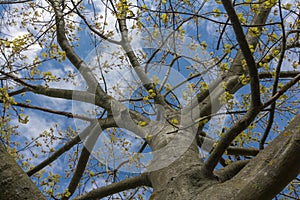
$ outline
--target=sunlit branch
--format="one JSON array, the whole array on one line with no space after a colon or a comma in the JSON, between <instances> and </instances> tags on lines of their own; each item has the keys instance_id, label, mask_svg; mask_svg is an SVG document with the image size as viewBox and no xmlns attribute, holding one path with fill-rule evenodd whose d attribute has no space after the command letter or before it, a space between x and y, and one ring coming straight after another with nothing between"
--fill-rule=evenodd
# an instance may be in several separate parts
<instances>
[{"instance_id":1,"label":"sunlit branch","mask_svg":"<svg viewBox=\"0 0 300 200\"><path fill-rule=\"evenodd\" d=\"M88 103L95 104L101 107L106 109L107 104L104 102L102 98L91 93L86 91L74 90L63 89L51 88L46 88L42 86L36 86L32 89L33 88L29 88L30 92L32 92L36 94L44 95L50 97L59 98L69 100L73 100L80 101Z\"/></svg>"},{"instance_id":2,"label":"sunlit branch","mask_svg":"<svg viewBox=\"0 0 300 200\"><path fill-rule=\"evenodd\" d=\"M71 113L72 112L67 112L56 110L46 108L37 106L30 105L25 103L18 102L14 102L13 106L18 106L20 107L32 109L41 111L58 115L61 115L70 118L74 118L83 120L88 121L92 121L95 119L87 117ZM0 103L4 103L1 101L0 99Z\"/></svg>"},{"instance_id":3,"label":"sunlit branch","mask_svg":"<svg viewBox=\"0 0 300 200\"><path fill-rule=\"evenodd\" d=\"M112 98L106 94L100 98L99 96L86 91L72 90L65 89L51 88L44 87L40 85L34 85L30 84L11 74L10 74L0 71L0 73L8 77L12 80L19 84L20 84L25 87L20 91L27 91L51 97L60 98L70 100L75 100L89 103L98 105L99 106L108 110L110 110L110 102ZM17 94L20 92L19 90Z\"/></svg>"}]
</instances>

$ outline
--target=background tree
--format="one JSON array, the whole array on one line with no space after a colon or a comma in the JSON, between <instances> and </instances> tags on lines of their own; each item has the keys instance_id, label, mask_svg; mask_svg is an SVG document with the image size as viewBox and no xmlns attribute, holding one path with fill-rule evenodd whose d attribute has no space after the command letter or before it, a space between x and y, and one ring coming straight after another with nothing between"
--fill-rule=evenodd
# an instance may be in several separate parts
<instances>
[{"instance_id":1,"label":"background tree","mask_svg":"<svg viewBox=\"0 0 300 200\"><path fill-rule=\"evenodd\" d=\"M300 75L299 70L299 1L285 2L273 0L261 1L185 1L165 0L158 1L100 0L79 1L71 0L1 1L1 36L0 40L1 62L0 75L1 127L1 141L6 150L1 147L0 155L3 160L1 167L1 199L13 199L28 194L27 190L33 191L36 199L41 199L40 194L16 164L11 161L12 156L48 199L149 199L246 199L299 198L300 144L299 85ZM20 175L23 184L14 184ZM13 192L20 191L21 195Z\"/></svg>"}]
</instances>

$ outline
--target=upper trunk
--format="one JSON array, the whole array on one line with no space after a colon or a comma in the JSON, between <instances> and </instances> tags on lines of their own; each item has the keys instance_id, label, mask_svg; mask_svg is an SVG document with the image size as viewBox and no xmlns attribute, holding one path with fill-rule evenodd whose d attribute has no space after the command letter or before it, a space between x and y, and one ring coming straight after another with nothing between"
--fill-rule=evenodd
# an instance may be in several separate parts
<instances>
[{"instance_id":1,"label":"upper trunk","mask_svg":"<svg viewBox=\"0 0 300 200\"><path fill-rule=\"evenodd\" d=\"M212 175L206 174L201 169L203 162L199 155L200 155L194 135L190 131L184 130L168 134L167 128L155 136L150 145L154 151L154 158L148 168L150 172L150 179L154 192L151 197L158 200L165 199L179 200L184 199L194 199L195 192L206 188L218 182L216 177Z\"/></svg>"}]
</instances>

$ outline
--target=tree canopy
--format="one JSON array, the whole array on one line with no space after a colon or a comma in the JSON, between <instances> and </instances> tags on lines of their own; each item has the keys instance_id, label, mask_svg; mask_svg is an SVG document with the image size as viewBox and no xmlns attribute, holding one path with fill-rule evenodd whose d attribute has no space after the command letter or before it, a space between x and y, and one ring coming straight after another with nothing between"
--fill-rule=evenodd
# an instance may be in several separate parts
<instances>
[{"instance_id":1,"label":"tree canopy","mask_svg":"<svg viewBox=\"0 0 300 200\"><path fill-rule=\"evenodd\" d=\"M192 0L87 0L16 0L12 1L0 1L1 26L0 31L0 101L1 105L0 142L0 199L74 199L78 200L97 199L217 199L300 199L300 181L297 177L300 171L300 70L299 34L300 30L300 0L239 0L235 1L223 0L208 1Z\"/></svg>"}]
</instances>

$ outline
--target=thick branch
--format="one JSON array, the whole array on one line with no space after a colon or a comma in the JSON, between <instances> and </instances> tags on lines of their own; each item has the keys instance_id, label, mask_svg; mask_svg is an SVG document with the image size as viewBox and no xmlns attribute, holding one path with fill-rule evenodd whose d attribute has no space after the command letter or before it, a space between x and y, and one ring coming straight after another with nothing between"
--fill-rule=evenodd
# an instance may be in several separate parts
<instances>
[{"instance_id":1,"label":"thick branch","mask_svg":"<svg viewBox=\"0 0 300 200\"><path fill-rule=\"evenodd\" d=\"M132 178L126 179L122 181L116 183L112 183L111 185L106 186L96 189L93 190L85 194L74 199L75 200L97 200L104 197L126 190L135 188L141 186L151 186L150 182L148 178L148 174L146 173L144 173L142 174Z\"/></svg>"},{"instance_id":2,"label":"thick branch","mask_svg":"<svg viewBox=\"0 0 300 200\"><path fill-rule=\"evenodd\" d=\"M245 167L245 165L249 163L249 160L240 160L242 161L237 161L215 172L214 172L218 177L221 182L225 182L227 180L231 179L233 177Z\"/></svg>"},{"instance_id":3,"label":"thick branch","mask_svg":"<svg viewBox=\"0 0 300 200\"><path fill-rule=\"evenodd\" d=\"M23 88L15 91L13 91L8 94L9 96L13 96L24 93L25 92L29 91L29 89L27 88Z\"/></svg>"},{"instance_id":4,"label":"thick branch","mask_svg":"<svg viewBox=\"0 0 300 200\"><path fill-rule=\"evenodd\" d=\"M87 91L71 90L65 89L51 88L47 88L40 85L33 85L28 83L13 75L0 71L0 73L8 77L14 81L25 87L21 89L10 93L11 96L19 94L23 92L25 92L29 91L34 93L43 95L51 97L60 98L70 100L75 100L83 102L85 102L97 105L108 110L110 110L110 105L111 99L112 97L105 94L104 96L99 97L99 95L96 95Z\"/></svg>"},{"instance_id":5,"label":"thick branch","mask_svg":"<svg viewBox=\"0 0 300 200\"><path fill-rule=\"evenodd\" d=\"M107 105L105 102L105 98L103 98L86 91L74 90L63 89L53 88L46 88L42 86L35 86L32 88L28 88L30 92L32 92L36 94L39 94L44 95L50 97L59 98L69 100L74 100L89 103L94 104L106 109L110 109L110 105Z\"/></svg>"},{"instance_id":6,"label":"thick branch","mask_svg":"<svg viewBox=\"0 0 300 200\"><path fill-rule=\"evenodd\" d=\"M300 74L300 71L281 71L279 74L279 78L293 78L298 75ZM274 74L270 72L263 72L259 73L259 78L261 79L270 78L274 78Z\"/></svg>"},{"instance_id":7,"label":"thick branch","mask_svg":"<svg viewBox=\"0 0 300 200\"><path fill-rule=\"evenodd\" d=\"M93 74L91 70L83 60L75 53L74 48L70 45L66 36L65 23L64 18L64 14L61 8L59 1L51 0L49 0L52 5L53 8L55 13L56 24L56 28L57 40L60 46L66 53L67 58L68 58L73 65L74 65L84 78L87 83L88 87L89 85L89 90L93 92L97 92L100 96L105 97L109 96L103 91L96 78Z\"/></svg>"},{"instance_id":8,"label":"thick branch","mask_svg":"<svg viewBox=\"0 0 300 200\"><path fill-rule=\"evenodd\" d=\"M237 177L236 181L239 183L237 194L235 199L241 199L245 200L250 199L272 199L277 194L292 180L300 173L300 114L298 114L286 129L262 151L254 158L246 166Z\"/></svg>"},{"instance_id":9,"label":"thick branch","mask_svg":"<svg viewBox=\"0 0 300 200\"><path fill-rule=\"evenodd\" d=\"M229 155L233 155L248 156L255 156L259 153L259 149L251 148L245 148L239 147L229 146L226 151L227 151L228 156Z\"/></svg>"},{"instance_id":10,"label":"thick branch","mask_svg":"<svg viewBox=\"0 0 300 200\"><path fill-rule=\"evenodd\" d=\"M271 142L269 144L265 149L260 151L258 155L250 160L242 170L231 179L220 184L215 185L202 193L199 193L196 199L212 199L216 200L223 199L246 200L260 199L258 200L272 199L291 181L300 173L300 114L298 114L285 130Z\"/></svg>"},{"instance_id":11,"label":"thick branch","mask_svg":"<svg viewBox=\"0 0 300 200\"><path fill-rule=\"evenodd\" d=\"M72 63L80 72L86 81L89 87L89 91L96 93L96 97L95 104L100 106L111 112L114 108L118 111L113 113L115 119L119 125L129 130L136 129L132 132L139 133L136 127L134 127L135 123L124 123L124 121L131 122L130 118L129 109L109 95L105 92L103 90L91 70L87 65L75 52L72 46L70 45L66 36L65 23L64 18L64 14L60 2L61 1L49 0L54 10L55 14L56 24L56 28L57 40L62 49L66 52L67 57ZM123 31L127 34L127 29L125 24L125 30L121 29L123 35ZM122 42L124 42L124 38L122 35ZM120 22L123 20L117 20ZM121 24L120 27L124 27Z\"/></svg>"}]
</instances>

